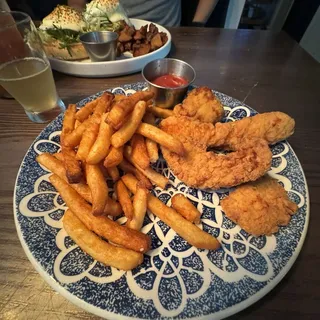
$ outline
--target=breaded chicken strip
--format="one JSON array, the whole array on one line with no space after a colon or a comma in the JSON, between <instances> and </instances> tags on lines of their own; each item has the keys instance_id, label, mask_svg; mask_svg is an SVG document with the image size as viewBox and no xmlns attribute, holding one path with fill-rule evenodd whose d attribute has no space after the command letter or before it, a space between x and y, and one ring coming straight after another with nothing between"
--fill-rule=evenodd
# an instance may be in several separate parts
<instances>
[{"instance_id":1,"label":"breaded chicken strip","mask_svg":"<svg viewBox=\"0 0 320 320\"><path fill-rule=\"evenodd\" d=\"M224 110L222 105L218 98L214 94L210 88L206 87L198 87L189 92L187 96L182 103L175 106L173 111L176 116L186 116L194 120L199 120L203 122L215 123L221 120L224 114Z\"/></svg>"},{"instance_id":2,"label":"breaded chicken strip","mask_svg":"<svg viewBox=\"0 0 320 320\"><path fill-rule=\"evenodd\" d=\"M270 144L272 144L285 139L292 135L294 131L295 123L294 119L282 112L270 112L256 115L251 117L247 117L237 121L224 123L216 123L214 134L211 135L210 142L214 145L223 145L234 139L251 138L261 138L265 140Z\"/></svg>"},{"instance_id":3,"label":"breaded chicken strip","mask_svg":"<svg viewBox=\"0 0 320 320\"><path fill-rule=\"evenodd\" d=\"M284 188L274 179L268 176L266 176L254 182L247 183L240 186L226 198L221 201L221 205L223 210L229 219L236 223L247 232L256 236L265 235L269 235L278 231L279 226L285 226L290 222L291 216L298 210L298 206L288 198L288 196Z\"/></svg>"},{"instance_id":4,"label":"breaded chicken strip","mask_svg":"<svg viewBox=\"0 0 320 320\"><path fill-rule=\"evenodd\" d=\"M182 142L186 152L186 156L180 156L162 147L163 155L169 166L177 177L191 187L220 189L222 187L231 187L249 181L255 180L264 175L270 167L272 155L270 150L266 141L262 139L241 139L241 142L236 140L230 141L229 148L235 151L225 155L207 151L207 147L212 146L210 142L211 136L214 132L214 125L207 123L203 123L199 121L193 121L186 117L179 118L173 117L169 117L161 122L161 129L177 138Z\"/></svg>"},{"instance_id":5,"label":"breaded chicken strip","mask_svg":"<svg viewBox=\"0 0 320 320\"><path fill-rule=\"evenodd\" d=\"M270 167L272 155L267 143L273 143L286 138L291 135L294 129L294 120L284 113L278 112L273 112L259 115L233 122L225 123L217 123L215 126L209 123L205 123L195 120L194 122L187 117L172 117L162 120L160 125L161 129L179 139L183 144L186 150L187 155L183 157L162 148L163 155L169 166L177 177L191 187L219 189L217 188L235 186L249 181L253 181L264 175ZM225 155L207 151L209 147L227 150L234 151Z\"/></svg>"}]
</instances>

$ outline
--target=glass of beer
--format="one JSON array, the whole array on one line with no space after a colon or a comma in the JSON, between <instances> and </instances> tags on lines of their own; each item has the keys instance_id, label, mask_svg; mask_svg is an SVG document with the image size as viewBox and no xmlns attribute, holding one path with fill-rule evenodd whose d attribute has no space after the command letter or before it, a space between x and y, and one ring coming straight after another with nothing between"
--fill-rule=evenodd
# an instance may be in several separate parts
<instances>
[{"instance_id":1,"label":"glass of beer","mask_svg":"<svg viewBox=\"0 0 320 320\"><path fill-rule=\"evenodd\" d=\"M0 11L0 85L22 105L28 117L35 122L42 123L50 121L60 113L65 110L64 104L57 93L50 65L43 48L42 43L36 28L31 19L28 15L22 12L14 11L8 12L4 11Z\"/></svg>"}]
</instances>

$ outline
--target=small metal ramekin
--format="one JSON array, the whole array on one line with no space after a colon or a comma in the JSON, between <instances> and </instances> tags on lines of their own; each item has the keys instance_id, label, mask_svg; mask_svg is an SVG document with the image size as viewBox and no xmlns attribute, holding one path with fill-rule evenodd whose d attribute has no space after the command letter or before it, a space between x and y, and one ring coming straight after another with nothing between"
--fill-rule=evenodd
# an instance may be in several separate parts
<instances>
[{"instance_id":1,"label":"small metal ramekin","mask_svg":"<svg viewBox=\"0 0 320 320\"><path fill-rule=\"evenodd\" d=\"M169 58L161 59L154 60L145 65L142 71L142 75L148 85L149 90L155 93L154 100L154 104L162 108L171 108L180 103L182 99L186 93L189 85L193 83L196 77L196 73L193 67L187 63L181 60ZM177 76L182 77L187 80L188 84L180 87L174 88L163 87L155 84L151 81L158 77L167 74L173 74Z\"/></svg>"}]
</instances>

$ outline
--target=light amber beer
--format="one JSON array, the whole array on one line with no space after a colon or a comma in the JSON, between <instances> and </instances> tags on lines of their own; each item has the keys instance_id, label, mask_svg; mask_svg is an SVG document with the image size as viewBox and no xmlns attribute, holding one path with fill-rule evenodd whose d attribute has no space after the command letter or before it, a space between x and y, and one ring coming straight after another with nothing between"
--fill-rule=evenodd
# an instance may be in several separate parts
<instances>
[{"instance_id":1,"label":"light amber beer","mask_svg":"<svg viewBox=\"0 0 320 320\"><path fill-rule=\"evenodd\" d=\"M32 121L42 123L50 121L60 113L65 110L64 104L57 94L57 93L49 61L45 54L39 35L30 17L26 13L15 11L8 12L0 11L0 87L5 89L8 93L22 105L27 115Z\"/></svg>"},{"instance_id":2,"label":"light amber beer","mask_svg":"<svg viewBox=\"0 0 320 320\"><path fill-rule=\"evenodd\" d=\"M36 113L45 111L55 107L59 98L58 98L50 66L48 65L41 59L32 57L11 61L2 65L0 68L0 85L4 87L25 109L27 111Z\"/></svg>"}]
</instances>

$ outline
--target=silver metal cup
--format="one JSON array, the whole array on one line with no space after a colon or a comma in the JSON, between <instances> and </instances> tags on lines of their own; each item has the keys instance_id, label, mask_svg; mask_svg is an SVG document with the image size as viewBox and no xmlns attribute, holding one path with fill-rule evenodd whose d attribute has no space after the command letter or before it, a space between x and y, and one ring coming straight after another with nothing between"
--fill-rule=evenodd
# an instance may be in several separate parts
<instances>
[{"instance_id":1,"label":"silver metal cup","mask_svg":"<svg viewBox=\"0 0 320 320\"><path fill-rule=\"evenodd\" d=\"M183 61L176 59L168 58L160 59L154 60L150 62L144 67L142 71L142 75L147 83L150 91L154 92L154 104L162 108L171 108L180 103L182 99L186 93L190 84L193 83L196 77L196 73L193 67L187 63ZM175 88L170 88L164 87L157 85L152 82L155 78L167 74L173 74L177 76L182 77L188 81L187 85Z\"/></svg>"},{"instance_id":2,"label":"silver metal cup","mask_svg":"<svg viewBox=\"0 0 320 320\"><path fill-rule=\"evenodd\" d=\"M90 58L93 62L104 61L108 61L115 60L116 56L118 35L116 32L106 31L95 31L93 32L89 32L85 33L80 36L80 40L85 48Z\"/></svg>"}]
</instances>

